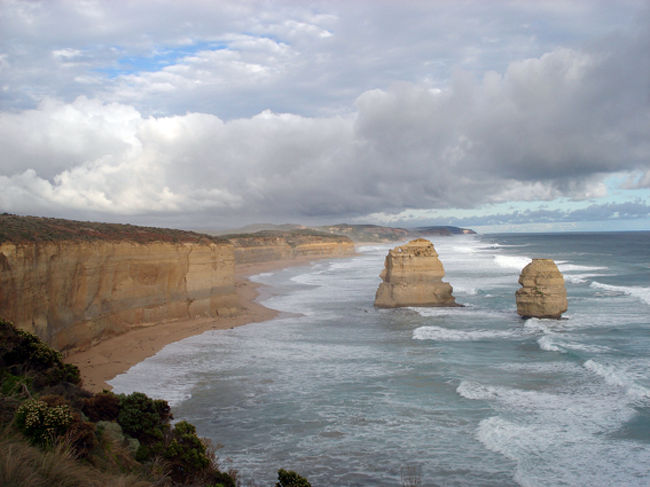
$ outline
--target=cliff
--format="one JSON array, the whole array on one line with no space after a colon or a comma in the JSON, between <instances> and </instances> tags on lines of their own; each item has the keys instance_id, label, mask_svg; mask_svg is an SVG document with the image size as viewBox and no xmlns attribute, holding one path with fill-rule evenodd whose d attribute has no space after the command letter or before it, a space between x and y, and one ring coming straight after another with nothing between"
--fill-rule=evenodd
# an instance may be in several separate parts
<instances>
[{"instance_id":1,"label":"cliff","mask_svg":"<svg viewBox=\"0 0 650 487\"><path fill-rule=\"evenodd\" d=\"M385 260L385 267L380 276L383 281L379 286L376 293L375 306L387 308L407 306L457 306L452 295L452 285L441 281L444 276L444 268L432 243L425 239L416 239L404 245L390 250Z\"/></svg>"},{"instance_id":2,"label":"cliff","mask_svg":"<svg viewBox=\"0 0 650 487\"><path fill-rule=\"evenodd\" d=\"M262 231L251 234L240 234L223 236L233 245L236 264L246 264L267 262L279 260L304 259L310 259L351 256L355 253L354 243L348 237L337 235L332 235L310 230L295 230L287 232L277 231Z\"/></svg>"},{"instance_id":3,"label":"cliff","mask_svg":"<svg viewBox=\"0 0 650 487\"><path fill-rule=\"evenodd\" d=\"M238 307L234 282L234 247L225 240L176 230L6 215L0 216L0 316L33 333L60 350L87 346L105 337L125 332L131 327L163 321L234 313Z\"/></svg>"},{"instance_id":4,"label":"cliff","mask_svg":"<svg viewBox=\"0 0 650 487\"><path fill-rule=\"evenodd\" d=\"M517 313L526 319L530 317L559 319L562 313L568 309L568 305L564 279L553 260L549 259L533 259L531 263L524 267L519 278L519 284L523 285L516 293Z\"/></svg>"}]
</instances>

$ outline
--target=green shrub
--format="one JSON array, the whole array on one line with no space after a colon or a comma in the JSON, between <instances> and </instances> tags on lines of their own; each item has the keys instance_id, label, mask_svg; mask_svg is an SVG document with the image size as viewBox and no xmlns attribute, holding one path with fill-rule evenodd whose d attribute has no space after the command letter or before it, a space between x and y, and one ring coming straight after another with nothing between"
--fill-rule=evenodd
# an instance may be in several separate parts
<instances>
[{"instance_id":1,"label":"green shrub","mask_svg":"<svg viewBox=\"0 0 650 487\"><path fill-rule=\"evenodd\" d=\"M163 456L170 463L172 470L171 475L173 480L178 481L193 477L202 472L210 466L210 461L207 455L205 446L197 436L195 427L191 424L185 421L177 423L171 433L170 438L164 450Z\"/></svg>"},{"instance_id":2,"label":"green shrub","mask_svg":"<svg viewBox=\"0 0 650 487\"><path fill-rule=\"evenodd\" d=\"M34 387L39 388L65 382L77 385L81 382L80 374L78 368L71 364L64 364L60 353L46 345L36 336L23 330L17 329L13 324L0 319L0 365L8 372L17 376L30 376Z\"/></svg>"},{"instance_id":3,"label":"green shrub","mask_svg":"<svg viewBox=\"0 0 650 487\"><path fill-rule=\"evenodd\" d=\"M281 468L278 472L278 478L279 482L276 483L276 487L311 487L311 485L306 478L303 477L293 471L287 471Z\"/></svg>"},{"instance_id":4,"label":"green shrub","mask_svg":"<svg viewBox=\"0 0 650 487\"><path fill-rule=\"evenodd\" d=\"M167 423L171 417L170 408L167 402L163 400L155 400L150 398L144 394L139 392L135 392L129 395L120 395L120 408L117 420L125 433L145 443L151 443L162 441L164 436L164 432L168 427Z\"/></svg>"},{"instance_id":5,"label":"green shrub","mask_svg":"<svg viewBox=\"0 0 650 487\"><path fill-rule=\"evenodd\" d=\"M16 425L22 433L34 443L43 444L50 444L59 436L64 435L72 421L72 415L69 407L65 405L49 406L46 402L35 399L28 399L17 408L15 415Z\"/></svg>"},{"instance_id":6,"label":"green shrub","mask_svg":"<svg viewBox=\"0 0 650 487\"><path fill-rule=\"evenodd\" d=\"M3 369L0 373L0 392L2 395L9 396L20 394L22 393L24 389L31 390L32 382L31 378L25 377L26 376L15 375Z\"/></svg>"},{"instance_id":7,"label":"green shrub","mask_svg":"<svg viewBox=\"0 0 650 487\"><path fill-rule=\"evenodd\" d=\"M19 330L19 335L23 336L29 344L30 354L29 359L30 363L34 368L47 369L52 367L63 366L61 354L48 346L32 335L22 330Z\"/></svg>"}]
</instances>

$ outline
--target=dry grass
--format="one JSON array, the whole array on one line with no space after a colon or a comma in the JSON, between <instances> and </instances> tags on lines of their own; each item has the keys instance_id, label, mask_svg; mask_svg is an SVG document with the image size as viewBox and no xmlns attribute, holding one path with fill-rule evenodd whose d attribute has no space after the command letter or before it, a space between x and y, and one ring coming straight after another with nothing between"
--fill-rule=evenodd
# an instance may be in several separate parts
<instances>
[{"instance_id":1,"label":"dry grass","mask_svg":"<svg viewBox=\"0 0 650 487\"><path fill-rule=\"evenodd\" d=\"M5 428L0 439L0 484L4 487L104 487L108 486L125 487L152 487L151 483L131 474L122 474L114 475L103 473L92 467L79 462L64 444L60 444L51 449L44 451L31 445Z\"/></svg>"}]
</instances>

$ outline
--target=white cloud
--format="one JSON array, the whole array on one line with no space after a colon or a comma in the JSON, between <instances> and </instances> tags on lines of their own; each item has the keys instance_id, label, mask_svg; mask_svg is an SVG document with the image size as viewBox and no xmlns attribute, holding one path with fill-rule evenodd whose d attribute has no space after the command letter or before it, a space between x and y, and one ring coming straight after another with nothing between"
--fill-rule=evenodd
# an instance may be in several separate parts
<instances>
[{"instance_id":1,"label":"white cloud","mask_svg":"<svg viewBox=\"0 0 650 487\"><path fill-rule=\"evenodd\" d=\"M602 180L612 172L636 176L627 186L648 187L650 156L647 79L650 68L647 24L605 37L613 25L625 25L638 3L630 1L617 11L606 3L572 2L566 5L498 2L470 2L470 10L455 3L371 2L301 4L278 2L271 10L249 2L186 3L158 0L154 2L10 2L2 5L0 67L3 79L0 119L0 206L6 211L40 214L86 212L102 215L191 215L195 218L288 218L336 219L371 214L401 214L404 209L469 208L496 202L602 198L607 192Z\"/></svg>"},{"instance_id":2,"label":"white cloud","mask_svg":"<svg viewBox=\"0 0 650 487\"><path fill-rule=\"evenodd\" d=\"M636 139L637 123L647 123L644 107L632 107L604 119L601 103L612 104L613 88L599 77L611 57L560 48L537 59L514 62L503 75L488 73L481 81L459 71L449 89L433 90L427 86L400 82L385 90L369 90L358 97L353 116L309 117L264 111L253 117L224 121L214 115L198 113L166 117L144 116L130 105L100 102L82 97L69 104L47 99L38 109L0 116L0 143L6 146L12 163L3 167L2 191L3 206L14 211L24 207L31 193L37 205L119 214L174 213L213 210L243 216L301 218L333 218L383 212L399 212L406 208L469 208L493 202L550 200L563 196L576 199L596 198L607 194L602 179L606 174L646 169L650 153L646 141Z\"/></svg>"}]
</instances>

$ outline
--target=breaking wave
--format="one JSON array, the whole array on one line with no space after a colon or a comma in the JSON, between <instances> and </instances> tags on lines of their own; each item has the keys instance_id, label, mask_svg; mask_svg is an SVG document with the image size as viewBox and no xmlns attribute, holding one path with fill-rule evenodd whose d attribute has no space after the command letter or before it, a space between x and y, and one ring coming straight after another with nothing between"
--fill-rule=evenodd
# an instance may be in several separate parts
<instances>
[{"instance_id":1,"label":"breaking wave","mask_svg":"<svg viewBox=\"0 0 650 487\"><path fill-rule=\"evenodd\" d=\"M595 281L593 281L590 285L592 288L599 289L612 293L627 295L637 298L643 301L647 304L650 304L650 288L646 287L622 286L617 286L613 285L605 284Z\"/></svg>"},{"instance_id":2,"label":"breaking wave","mask_svg":"<svg viewBox=\"0 0 650 487\"><path fill-rule=\"evenodd\" d=\"M498 338L511 338L520 336L519 332L513 331L489 330L467 330L469 331L449 329L436 326L423 326L414 330L413 335L413 339L418 340L451 341L471 341L488 340Z\"/></svg>"},{"instance_id":3,"label":"breaking wave","mask_svg":"<svg viewBox=\"0 0 650 487\"><path fill-rule=\"evenodd\" d=\"M582 365L588 370L603 378L606 383L612 386L623 388L628 396L634 399L650 399L650 389L644 387L636 382L629 372L609 365L604 365L593 360L588 360Z\"/></svg>"},{"instance_id":4,"label":"breaking wave","mask_svg":"<svg viewBox=\"0 0 650 487\"><path fill-rule=\"evenodd\" d=\"M496 255L494 257L494 262L500 267L510 269L518 269L520 270L531 262L531 259L527 257L518 256Z\"/></svg>"}]
</instances>

